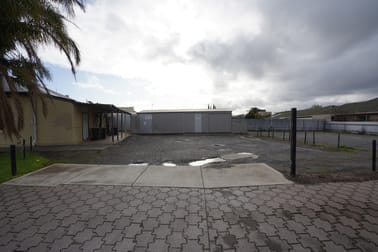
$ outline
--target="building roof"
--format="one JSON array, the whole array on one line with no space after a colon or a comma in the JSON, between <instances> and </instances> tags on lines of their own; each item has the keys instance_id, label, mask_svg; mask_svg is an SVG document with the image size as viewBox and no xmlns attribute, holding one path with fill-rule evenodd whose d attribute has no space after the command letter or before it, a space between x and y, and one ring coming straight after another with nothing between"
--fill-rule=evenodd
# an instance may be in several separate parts
<instances>
[{"instance_id":1,"label":"building roof","mask_svg":"<svg viewBox=\"0 0 378 252\"><path fill-rule=\"evenodd\" d=\"M131 114L136 114L136 110L135 112L134 107L119 107L119 109L123 110L123 111L128 113Z\"/></svg>"},{"instance_id":2,"label":"building roof","mask_svg":"<svg viewBox=\"0 0 378 252\"><path fill-rule=\"evenodd\" d=\"M140 113L138 114L145 113L190 113L192 112L197 113L206 112L210 113L219 112L232 112L232 110L230 109L171 109L169 110L143 110L137 113Z\"/></svg>"},{"instance_id":3,"label":"building roof","mask_svg":"<svg viewBox=\"0 0 378 252\"><path fill-rule=\"evenodd\" d=\"M112 113L110 112L117 113L125 113L125 112L130 114L130 112L128 112L119 108L112 104L105 104L88 102L86 103L75 100L71 98L67 95L64 95L58 92L49 89L42 86L40 86L40 91L41 89L42 94L50 95L51 97L61 99L78 104L82 105L86 105L94 107L99 110L100 110L104 113ZM16 88L18 93L27 95L29 90L25 87L17 84ZM4 90L6 93L10 93L10 91L9 87L6 82L4 80L3 85Z\"/></svg>"}]
</instances>

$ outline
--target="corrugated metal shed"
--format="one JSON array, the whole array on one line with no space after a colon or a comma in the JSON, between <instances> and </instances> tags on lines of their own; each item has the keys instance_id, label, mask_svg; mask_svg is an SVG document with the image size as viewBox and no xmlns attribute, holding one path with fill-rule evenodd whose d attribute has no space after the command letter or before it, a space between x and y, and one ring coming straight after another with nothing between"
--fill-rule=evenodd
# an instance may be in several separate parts
<instances>
[{"instance_id":1,"label":"corrugated metal shed","mask_svg":"<svg viewBox=\"0 0 378 252\"><path fill-rule=\"evenodd\" d=\"M180 109L178 110L145 110L137 113L137 133L144 134L169 134L192 133L228 133L232 132L232 110L226 109Z\"/></svg>"}]
</instances>

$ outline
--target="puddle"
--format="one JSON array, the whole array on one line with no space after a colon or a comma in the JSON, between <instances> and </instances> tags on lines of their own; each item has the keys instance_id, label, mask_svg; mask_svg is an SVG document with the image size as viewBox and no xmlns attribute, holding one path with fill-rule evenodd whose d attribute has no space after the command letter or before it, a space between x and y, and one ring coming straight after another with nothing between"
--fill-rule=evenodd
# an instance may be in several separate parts
<instances>
[{"instance_id":1,"label":"puddle","mask_svg":"<svg viewBox=\"0 0 378 252\"><path fill-rule=\"evenodd\" d=\"M225 149L221 148L223 149L219 149L216 151L223 152L231 151L231 149Z\"/></svg>"},{"instance_id":2,"label":"puddle","mask_svg":"<svg viewBox=\"0 0 378 252\"><path fill-rule=\"evenodd\" d=\"M183 142L188 142L191 140L187 139L179 139L174 142L180 143Z\"/></svg>"},{"instance_id":3,"label":"puddle","mask_svg":"<svg viewBox=\"0 0 378 252\"><path fill-rule=\"evenodd\" d=\"M177 165L171 162L165 162L161 165L169 167L173 167Z\"/></svg>"},{"instance_id":4,"label":"puddle","mask_svg":"<svg viewBox=\"0 0 378 252\"><path fill-rule=\"evenodd\" d=\"M131 163L127 165L129 166L147 166L148 164L149 163L138 162L136 163Z\"/></svg>"},{"instance_id":5,"label":"puddle","mask_svg":"<svg viewBox=\"0 0 378 252\"><path fill-rule=\"evenodd\" d=\"M189 163L190 166L200 166L211 163L223 162L227 161L221 158L209 158L209 159L194 161Z\"/></svg>"},{"instance_id":6,"label":"puddle","mask_svg":"<svg viewBox=\"0 0 378 252\"><path fill-rule=\"evenodd\" d=\"M248 158L253 159L257 159L258 157L258 156L252 153L246 152L239 152L241 153L237 153L233 154L234 153L222 155L221 158L226 159L224 160L231 161L242 160Z\"/></svg>"}]
</instances>

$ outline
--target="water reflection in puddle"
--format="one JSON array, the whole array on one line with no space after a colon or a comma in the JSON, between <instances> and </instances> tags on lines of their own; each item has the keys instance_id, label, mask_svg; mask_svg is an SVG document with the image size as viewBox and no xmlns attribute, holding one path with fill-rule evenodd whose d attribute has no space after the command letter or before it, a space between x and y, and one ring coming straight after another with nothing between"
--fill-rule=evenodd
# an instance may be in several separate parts
<instances>
[{"instance_id":1,"label":"water reflection in puddle","mask_svg":"<svg viewBox=\"0 0 378 252\"><path fill-rule=\"evenodd\" d=\"M177 165L171 162L165 162L161 165L169 167L173 167Z\"/></svg>"},{"instance_id":2,"label":"water reflection in puddle","mask_svg":"<svg viewBox=\"0 0 378 252\"><path fill-rule=\"evenodd\" d=\"M209 159L194 161L189 163L190 166L200 166L211 163L222 162L223 162L227 161L221 158L209 158Z\"/></svg>"},{"instance_id":3,"label":"water reflection in puddle","mask_svg":"<svg viewBox=\"0 0 378 252\"><path fill-rule=\"evenodd\" d=\"M146 166L149 164L147 163L131 163L127 165L131 166Z\"/></svg>"}]
</instances>

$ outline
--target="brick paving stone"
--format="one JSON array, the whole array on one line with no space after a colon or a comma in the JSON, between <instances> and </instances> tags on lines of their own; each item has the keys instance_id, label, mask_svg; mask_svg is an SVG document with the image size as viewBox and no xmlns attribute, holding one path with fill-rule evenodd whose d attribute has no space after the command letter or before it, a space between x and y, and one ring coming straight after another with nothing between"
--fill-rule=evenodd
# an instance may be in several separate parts
<instances>
[{"instance_id":1,"label":"brick paving stone","mask_svg":"<svg viewBox=\"0 0 378 252\"><path fill-rule=\"evenodd\" d=\"M372 232L378 234L378 225L372 224L368 222L364 221L362 221L361 224L363 229L368 230L366 231Z\"/></svg>"},{"instance_id":2,"label":"brick paving stone","mask_svg":"<svg viewBox=\"0 0 378 252\"><path fill-rule=\"evenodd\" d=\"M179 248L186 242L186 238L185 240L183 233L179 232L173 232L172 234L168 236L167 240L171 247L175 248Z\"/></svg>"},{"instance_id":3,"label":"brick paving stone","mask_svg":"<svg viewBox=\"0 0 378 252\"><path fill-rule=\"evenodd\" d=\"M278 230L277 235L282 239L286 241L290 244L298 243L297 239L297 235L296 233L285 228L278 228Z\"/></svg>"},{"instance_id":4,"label":"brick paving stone","mask_svg":"<svg viewBox=\"0 0 378 252\"><path fill-rule=\"evenodd\" d=\"M376 245L378 245L378 235L375 233L369 232L365 230L361 230L360 232L359 230L359 235L366 240L369 241L373 242Z\"/></svg>"},{"instance_id":5,"label":"brick paving stone","mask_svg":"<svg viewBox=\"0 0 378 252\"><path fill-rule=\"evenodd\" d=\"M113 252L113 245L104 245L104 244L99 248L94 250L94 252Z\"/></svg>"},{"instance_id":6,"label":"brick paving stone","mask_svg":"<svg viewBox=\"0 0 378 252\"><path fill-rule=\"evenodd\" d=\"M236 236L225 233L220 233L216 240L216 244L218 248L219 246L222 250L233 249L234 249L237 243L237 241Z\"/></svg>"},{"instance_id":7,"label":"brick paving stone","mask_svg":"<svg viewBox=\"0 0 378 252\"><path fill-rule=\"evenodd\" d=\"M199 239L199 237L203 235L203 231L202 228L201 228L196 225L190 225L184 230L184 234L187 239Z\"/></svg>"},{"instance_id":8,"label":"brick paving stone","mask_svg":"<svg viewBox=\"0 0 378 252\"><path fill-rule=\"evenodd\" d=\"M117 242L121 241L123 239L124 235L122 232L122 230L112 230L111 232L107 233L103 239L105 244L115 244Z\"/></svg>"},{"instance_id":9,"label":"brick paving stone","mask_svg":"<svg viewBox=\"0 0 378 252\"><path fill-rule=\"evenodd\" d=\"M125 252L128 251L134 251L135 243L133 239L124 238L122 241L116 243L115 247L114 248L115 251Z\"/></svg>"},{"instance_id":10,"label":"brick paving stone","mask_svg":"<svg viewBox=\"0 0 378 252\"><path fill-rule=\"evenodd\" d=\"M251 252L258 251L258 250L254 243L249 242L248 239L244 238L242 239L238 239L236 246L235 244L236 251L241 252Z\"/></svg>"},{"instance_id":11,"label":"brick paving stone","mask_svg":"<svg viewBox=\"0 0 378 252\"><path fill-rule=\"evenodd\" d=\"M145 231L138 235L136 235L136 239L135 239L137 248L138 247L142 247L147 248L149 243L153 242L154 238L152 232Z\"/></svg>"},{"instance_id":12,"label":"brick paving stone","mask_svg":"<svg viewBox=\"0 0 378 252\"><path fill-rule=\"evenodd\" d=\"M352 228L353 229L359 229L360 225L360 224L355 221L354 219L346 217L347 216L340 216L339 218L339 222L346 226L348 226Z\"/></svg>"},{"instance_id":13,"label":"brick paving stone","mask_svg":"<svg viewBox=\"0 0 378 252\"><path fill-rule=\"evenodd\" d=\"M378 197L378 181L353 183L330 183L322 185L287 185L248 187L225 189L192 189L114 186L64 185L51 188L0 185L0 251L59 251L79 251L83 250L96 251L218 251L311 251L378 251Z\"/></svg>"},{"instance_id":14,"label":"brick paving stone","mask_svg":"<svg viewBox=\"0 0 378 252\"><path fill-rule=\"evenodd\" d=\"M79 232L84 230L86 226L85 222L79 221L78 222L71 224L67 229L67 234L70 235L75 235Z\"/></svg>"},{"instance_id":15,"label":"brick paving stone","mask_svg":"<svg viewBox=\"0 0 378 252\"><path fill-rule=\"evenodd\" d=\"M228 230L230 227L230 225L226 222L225 222L222 220L216 220L211 223L211 225L212 227L220 232L224 232Z\"/></svg>"},{"instance_id":16,"label":"brick paving stone","mask_svg":"<svg viewBox=\"0 0 378 252\"><path fill-rule=\"evenodd\" d=\"M43 238L42 234L35 234L34 236L28 237L21 242L18 249L22 251L24 251L28 250L28 249L36 246L40 243L42 242Z\"/></svg>"},{"instance_id":17,"label":"brick paving stone","mask_svg":"<svg viewBox=\"0 0 378 252\"><path fill-rule=\"evenodd\" d=\"M261 223L259 226L259 231L267 235L268 236L272 236L276 235L278 230L272 225L267 223Z\"/></svg>"},{"instance_id":18,"label":"brick paving stone","mask_svg":"<svg viewBox=\"0 0 378 252\"><path fill-rule=\"evenodd\" d=\"M164 239L156 239L155 241L149 244L147 251L155 252L159 252L159 251L163 252L164 251L168 251L168 249L169 245L166 243Z\"/></svg>"},{"instance_id":19,"label":"brick paving stone","mask_svg":"<svg viewBox=\"0 0 378 252\"><path fill-rule=\"evenodd\" d=\"M298 244L293 244L292 247L293 248L289 251L296 252L311 252L311 249L307 248L304 248L302 245Z\"/></svg>"},{"instance_id":20,"label":"brick paving stone","mask_svg":"<svg viewBox=\"0 0 378 252\"><path fill-rule=\"evenodd\" d=\"M47 242L52 242L57 239L61 238L66 232L65 228L63 227L58 227L58 228L46 234L45 237L44 241Z\"/></svg>"},{"instance_id":21,"label":"brick paving stone","mask_svg":"<svg viewBox=\"0 0 378 252\"><path fill-rule=\"evenodd\" d=\"M41 243L29 249L28 252L45 252L50 251L49 246L47 243Z\"/></svg>"},{"instance_id":22,"label":"brick paving stone","mask_svg":"<svg viewBox=\"0 0 378 252\"><path fill-rule=\"evenodd\" d=\"M124 216L120 217L121 218L115 220L113 224L114 228L117 229L123 230L124 229L129 226L130 226L131 222L130 218L125 216Z\"/></svg>"},{"instance_id":23,"label":"brick paving stone","mask_svg":"<svg viewBox=\"0 0 378 252\"><path fill-rule=\"evenodd\" d=\"M169 225L165 225L163 224L161 225L160 225L154 229L153 234L154 234L156 238L161 239L166 239L166 238L170 233L171 235L172 230L169 227Z\"/></svg>"},{"instance_id":24,"label":"brick paving stone","mask_svg":"<svg viewBox=\"0 0 378 252\"><path fill-rule=\"evenodd\" d=\"M16 234L14 239L18 241L21 241L32 236L37 233L39 229L38 228L37 226L32 226L28 228L27 228ZM0 244L2 243L0 240ZM5 235L4 233L2 236ZM9 228L10 230L10 227Z\"/></svg>"},{"instance_id":25,"label":"brick paving stone","mask_svg":"<svg viewBox=\"0 0 378 252\"><path fill-rule=\"evenodd\" d=\"M228 230L230 234L235 236L238 239L244 238L246 233L246 230L239 225L231 225L229 230Z\"/></svg>"},{"instance_id":26,"label":"brick paving stone","mask_svg":"<svg viewBox=\"0 0 378 252\"><path fill-rule=\"evenodd\" d=\"M339 252L347 252L347 250L342 246L338 245L331 241L328 241L324 242L324 247L326 251Z\"/></svg>"},{"instance_id":27,"label":"brick paving stone","mask_svg":"<svg viewBox=\"0 0 378 252\"><path fill-rule=\"evenodd\" d=\"M187 224L184 219L176 219L170 223L170 227L173 231L177 231L182 232L187 228Z\"/></svg>"},{"instance_id":28,"label":"brick paving stone","mask_svg":"<svg viewBox=\"0 0 378 252\"><path fill-rule=\"evenodd\" d=\"M322 251L322 243L316 238L309 236L311 235L306 234L304 235L300 235L300 237L298 240L304 248L308 248L312 250L313 251Z\"/></svg>"},{"instance_id":29,"label":"brick paving stone","mask_svg":"<svg viewBox=\"0 0 378 252\"><path fill-rule=\"evenodd\" d=\"M79 232L75 235L73 239L78 243L82 243L86 241L91 239L95 234L93 229L84 229L84 230Z\"/></svg>"},{"instance_id":30,"label":"brick paving stone","mask_svg":"<svg viewBox=\"0 0 378 252\"><path fill-rule=\"evenodd\" d=\"M296 222L292 220L288 220L286 225L289 230L293 231L297 234L304 234L306 229L306 228L302 223Z\"/></svg>"},{"instance_id":31,"label":"brick paving stone","mask_svg":"<svg viewBox=\"0 0 378 252\"><path fill-rule=\"evenodd\" d=\"M268 237L268 239L267 244L271 251L290 251L291 247L285 240L282 240L278 237Z\"/></svg>"},{"instance_id":32,"label":"brick paving stone","mask_svg":"<svg viewBox=\"0 0 378 252\"><path fill-rule=\"evenodd\" d=\"M307 232L313 237L315 237L321 241L324 241L329 240L328 235L326 232L319 228L317 228L314 226L308 226L307 228Z\"/></svg>"},{"instance_id":33,"label":"brick paving stone","mask_svg":"<svg viewBox=\"0 0 378 252\"><path fill-rule=\"evenodd\" d=\"M164 224L170 224L170 221L171 223L174 219L174 216L172 214L168 213L164 213L158 217L158 219L159 223Z\"/></svg>"},{"instance_id":34,"label":"brick paving stone","mask_svg":"<svg viewBox=\"0 0 378 252\"><path fill-rule=\"evenodd\" d=\"M377 246L373 243L372 242L360 239L357 239L356 242L356 246L361 249L363 250L361 251L369 251L367 252L374 251L378 251L378 246Z\"/></svg>"},{"instance_id":35,"label":"brick paving stone","mask_svg":"<svg viewBox=\"0 0 378 252\"><path fill-rule=\"evenodd\" d=\"M142 232L142 230L141 225L136 223L132 223L130 226L126 227L124 231L123 232L125 235L125 237L130 238L136 238L134 237Z\"/></svg>"},{"instance_id":36,"label":"brick paving stone","mask_svg":"<svg viewBox=\"0 0 378 252\"><path fill-rule=\"evenodd\" d=\"M162 214L162 210L160 208L154 207L150 209L147 212L148 217L153 218L155 218L161 215Z\"/></svg>"},{"instance_id":37,"label":"brick paving stone","mask_svg":"<svg viewBox=\"0 0 378 252\"><path fill-rule=\"evenodd\" d=\"M203 251L203 247L195 241L191 240L187 240L189 241L187 243L183 245L182 250L184 252L190 252Z\"/></svg>"},{"instance_id":38,"label":"brick paving stone","mask_svg":"<svg viewBox=\"0 0 378 252\"><path fill-rule=\"evenodd\" d=\"M336 231L338 231L340 233L344 234L350 238L358 238L358 236L356 232L356 231L349 227L343 225L339 223L338 223L334 225Z\"/></svg>"},{"instance_id":39,"label":"brick paving stone","mask_svg":"<svg viewBox=\"0 0 378 252\"><path fill-rule=\"evenodd\" d=\"M93 251L100 248L103 243L101 237L93 237L92 239L85 242L82 247L82 251Z\"/></svg>"},{"instance_id":40,"label":"brick paving stone","mask_svg":"<svg viewBox=\"0 0 378 252\"><path fill-rule=\"evenodd\" d=\"M113 227L112 223L108 222L105 222L97 226L95 230L94 231L97 235L102 237L106 235L104 234L110 233L108 232L112 231Z\"/></svg>"},{"instance_id":41,"label":"brick paving stone","mask_svg":"<svg viewBox=\"0 0 378 252\"><path fill-rule=\"evenodd\" d=\"M70 236L64 236L54 241L49 247L50 247L50 251L59 251L63 249L68 248L73 242L74 241L72 237Z\"/></svg>"},{"instance_id":42,"label":"brick paving stone","mask_svg":"<svg viewBox=\"0 0 378 252\"><path fill-rule=\"evenodd\" d=\"M329 237L334 243L338 245L342 245L345 248L349 250L350 249L355 248L354 241L343 234L341 234L337 232L331 232Z\"/></svg>"},{"instance_id":43,"label":"brick paving stone","mask_svg":"<svg viewBox=\"0 0 378 252\"><path fill-rule=\"evenodd\" d=\"M192 214L188 214L190 215L186 215L184 219L186 220L184 221L190 225L193 225L197 224L202 221L202 217L198 215Z\"/></svg>"}]
</instances>

